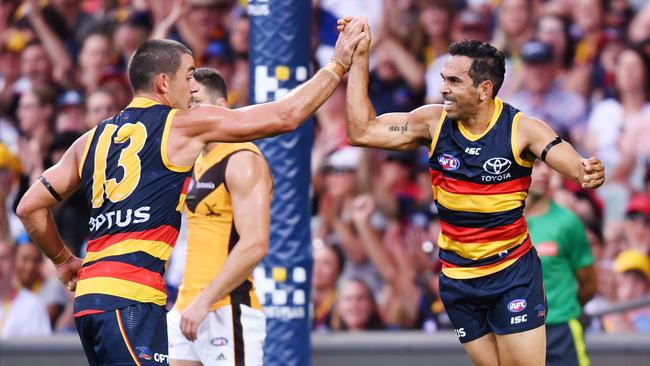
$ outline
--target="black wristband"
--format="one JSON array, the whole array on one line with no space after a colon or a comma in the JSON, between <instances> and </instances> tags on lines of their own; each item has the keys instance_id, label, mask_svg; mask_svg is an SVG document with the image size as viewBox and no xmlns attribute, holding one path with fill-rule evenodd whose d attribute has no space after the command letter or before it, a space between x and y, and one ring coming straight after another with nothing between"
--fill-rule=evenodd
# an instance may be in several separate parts
<instances>
[{"instance_id":1,"label":"black wristband","mask_svg":"<svg viewBox=\"0 0 650 366\"><path fill-rule=\"evenodd\" d=\"M541 160L545 162L546 156L547 154L553 146L554 146L561 143L563 141L558 135L554 140L547 144L543 151L541 155Z\"/></svg>"},{"instance_id":2,"label":"black wristband","mask_svg":"<svg viewBox=\"0 0 650 366\"><path fill-rule=\"evenodd\" d=\"M49 192L57 201L61 201L62 199L61 195L57 192L56 191L46 179L42 174L39 178L39 180Z\"/></svg>"}]
</instances>

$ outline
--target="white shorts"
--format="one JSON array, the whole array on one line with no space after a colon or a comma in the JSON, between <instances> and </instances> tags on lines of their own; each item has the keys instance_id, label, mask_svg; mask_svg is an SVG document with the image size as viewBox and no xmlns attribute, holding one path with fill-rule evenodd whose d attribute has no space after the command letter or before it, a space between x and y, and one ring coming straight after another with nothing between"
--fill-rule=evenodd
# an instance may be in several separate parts
<instances>
[{"instance_id":1,"label":"white shorts","mask_svg":"<svg viewBox=\"0 0 650 366\"><path fill-rule=\"evenodd\" d=\"M266 320L263 311L253 309L245 305L234 306L228 305L209 313L199 327L196 341L192 342L185 338L180 329L180 314L175 308L167 314L167 321L169 345L169 358L179 360L198 361L207 366L213 365L220 366L263 366L263 347L266 334Z\"/></svg>"}]
</instances>

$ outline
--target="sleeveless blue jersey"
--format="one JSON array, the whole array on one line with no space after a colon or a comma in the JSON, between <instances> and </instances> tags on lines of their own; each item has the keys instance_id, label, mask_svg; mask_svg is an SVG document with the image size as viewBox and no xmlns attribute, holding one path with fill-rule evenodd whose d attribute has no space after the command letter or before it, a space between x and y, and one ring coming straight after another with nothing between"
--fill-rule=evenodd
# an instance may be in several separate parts
<instances>
[{"instance_id":1,"label":"sleeveless blue jersey","mask_svg":"<svg viewBox=\"0 0 650 366\"><path fill-rule=\"evenodd\" d=\"M516 131L521 112L496 97L494 113L485 132L480 135L475 135L465 129L459 121L449 119L444 111L431 145L429 164L435 201L438 209L441 228L439 239L440 253L444 274L449 277L460 279L479 277L494 273L511 265L531 248L526 222L523 216L524 203L531 180L532 162L523 159L519 156Z\"/></svg>"},{"instance_id":2,"label":"sleeveless blue jersey","mask_svg":"<svg viewBox=\"0 0 650 366\"><path fill-rule=\"evenodd\" d=\"M177 110L145 98L135 98L130 105L115 117L102 121L94 130L88 140L80 168L83 191L91 205L89 227L90 236L76 291L75 317L119 308L136 302L153 303L163 306L167 303L163 277L167 261L178 236L181 219L181 209L189 181L191 166L181 167L172 165L168 160L166 148L172 119Z\"/></svg>"}]
</instances>

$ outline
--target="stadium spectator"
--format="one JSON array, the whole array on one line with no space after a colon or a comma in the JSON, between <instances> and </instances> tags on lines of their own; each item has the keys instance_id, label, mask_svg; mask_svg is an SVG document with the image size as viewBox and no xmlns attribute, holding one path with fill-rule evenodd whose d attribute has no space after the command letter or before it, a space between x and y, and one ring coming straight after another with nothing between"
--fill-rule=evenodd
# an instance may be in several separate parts
<instances>
[{"instance_id":1,"label":"stadium spectator","mask_svg":"<svg viewBox=\"0 0 650 366\"><path fill-rule=\"evenodd\" d=\"M379 303L379 309L388 328L409 329L414 327L418 318L418 307L421 295L420 290L415 284L416 270L410 263L404 238L399 234L400 226L398 222L393 221L387 227L384 241L381 235L371 224L371 216L375 210L375 201L371 195L365 194L354 199L351 209L354 224L360 240L370 261L378 271L384 284Z\"/></svg>"},{"instance_id":2,"label":"stadium spectator","mask_svg":"<svg viewBox=\"0 0 650 366\"><path fill-rule=\"evenodd\" d=\"M44 171L43 158L50 145L52 137L52 131L55 109L55 101L56 95L53 89L45 87L38 87L22 94L19 100L17 113L19 130L22 135L18 143L19 153L23 168L23 172L32 182Z\"/></svg>"},{"instance_id":3,"label":"stadium spectator","mask_svg":"<svg viewBox=\"0 0 650 366\"><path fill-rule=\"evenodd\" d=\"M634 249L646 254L650 252L650 195L646 194L640 194L632 197L629 202L626 211L626 215L623 227L623 236L624 240L619 250L628 249Z\"/></svg>"},{"instance_id":4,"label":"stadium spectator","mask_svg":"<svg viewBox=\"0 0 650 366\"><path fill-rule=\"evenodd\" d=\"M56 133L71 132L76 132L80 135L87 131L85 119L85 109L82 94L74 90L69 90L62 93L59 97L56 104L56 112L55 127L54 129Z\"/></svg>"},{"instance_id":5,"label":"stadium spectator","mask_svg":"<svg viewBox=\"0 0 650 366\"><path fill-rule=\"evenodd\" d=\"M16 288L14 285L14 273L15 269L14 258L14 247L5 241L0 241L0 301L3 305L0 309L0 340L14 339L19 338L41 336L47 336L51 334L50 322L48 316L45 306L39 298L28 290L23 288Z\"/></svg>"},{"instance_id":6,"label":"stadium spectator","mask_svg":"<svg viewBox=\"0 0 650 366\"><path fill-rule=\"evenodd\" d=\"M315 234L315 238L320 238L328 243L340 245L345 254L346 260L342 278L347 279L353 277L361 277L372 290L373 294L379 294L383 285L376 268L369 262L367 253L354 227L352 217L352 203L354 198L359 192L359 184L358 171L361 167L363 159L363 151L358 148L348 146L338 150L329 157L325 170L324 185L324 191L320 198L319 207L320 219Z\"/></svg>"},{"instance_id":7,"label":"stadium spectator","mask_svg":"<svg viewBox=\"0 0 650 366\"><path fill-rule=\"evenodd\" d=\"M584 97L588 97L592 90L593 82L592 73L603 43L603 32L604 11L603 4L606 2L599 0L578 0L573 3L572 14L574 22L572 29L572 33L576 42L576 52L574 58L573 66L576 74L576 79L575 90Z\"/></svg>"},{"instance_id":8,"label":"stadium spectator","mask_svg":"<svg viewBox=\"0 0 650 366\"><path fill-rule=\"evenodd\" d=\"M21 54L21 63L20 67L21 73L21 78L17 80L14 86L14 90L18 95L31 89L55 84L52 64L43 45L37 42L33 42L26 45Z\"/></svg>"},{"instance_id":9,"label":"stadium spectator","mask_svg":"<svg viewBox=\"0 0 650 366\"><path fill-rule=\"evenodd\" d=\"M424 66L427 67L441 54L446 54L449 44L451 43L450 26L453 19L453 10L449 0L420 0L416 2L419 14L418 20L426 38L426 42L422 52L422 57L424 61Z\"/></svg>"},{"instance_id":10,"label":"stadium spectator","mask_svg":"<svg viewBox=\"0 0 650 366\"><path fill-rule=\"evenodd\" d=\"M370 74L369 95L373 103L377 108L378 113L401 112L410 110L422 104L425 87L422 64L400 43L396 39L385 36L375 47L376 66Z\"/></svg>"},{"instance_id":11,"label":"stadium spectator","mask_svg":"<svg viewBox=\"0 0 650 366\"><path fill-rule=\"evenodd\" d=\"M512 96L507 102L517 106L523 113L531 117L545 120L562 138L575 142L579 147L584 129L586 118L586 104L584 98L578 94L566 90L556 78L558 74L558 66L554 61L553 48L548 44L537 41L531 41L523 44L520 54L523 63L522 70L523 89Z\"/></svg>"},{"instance_id":12,"label":"stadium spectator","mask_svg":"<svg viewBox=\"0 0 650 366\"><path fill-rule=\"evenodd\" d=\"M110 35L102 31L94 31L86 36L83 40L79 56L79 67L78 80L85 93L89 93L95 90L100 86L102 76L111 71L113 64L117 61L115 55Z\"/></svg>"},{"instance_id":13,"label":"stadium spectator","mask_svg":"<svg viewBox=\"0 0 650 366\"><path fill-rule=\"evenodd\" d=\"M41 301L46 307L51 326L55 325L68 300L65 289L55 276L44 276L41 267L44 265L43 260L43 256L39 249L26 237L21 237L14 250L15 254L15 267L16 283L19 288L23 288L38 296Z\"/></svg>"},{"instance_id":14,"label":"stadium spectator","mask_svg":"<svg viewBox=\"0 0 650 366\"><path fill-rule=\"evenodd\" d=\"M456 42L468 39L475 39L483 41L488 41L492 35L490 14L483 11L467 8L454 16L451 22L451 41ZM445 61L449 57L449 53L444 53L436 58L428 67L425 74L426 88L426 103L442 103L442 97L440 89L442 85L441 71Z\"/></svg>"},{"instance_id":15,"label":"stadium spectator","mask_svg":"<svg viewBox=\"0 0 650 366\"><path fill-rule=\"evenodd\" d=\"M614 262L614 269L616 273L617 295L617 299L620 303L639 299L650 292L650 259L646 253L631 249L621 252L616 258ZM650 333L650 307L649 305L622 313L617 313L606 316L605 321L607 332L629 332Z\"/></svg>"},{"instance_id":16,"label":"stadium spectator","mask_svg":"<svg viewBox=\"0 0 650 366\"><path fill-rule=\"evenodd\" d=\"M108 89L100 88L88 94L85 103L85 108L86 114L85 116L86 130L89 130L94 127L100 122L105 119L116 114L120 109L118 106L116 98Z\"/></svg>"},{"instance_id":17,"label":"stadium spectator","mask_svg":"<svg viewBox=\"0 0 650 366\"><path fill-rule=\"evenodd\" d=\"M340 294L333 315L332 313L331 328L332 331L347 331L378 330L385 329L384 324L379 312L376 302L370 289L363 280L353 277L345 281L341 286Z\"/></svg>"},{"instance_id":18,"label":"stadium spectator","mask_svg":"<svg viewBox=\"0 0 650 366\"><path fill-rule=\"evenodd\" d=\"M536 21L534 37L540 41L552 46L555 63L565 72L570 67L573 60L574 44L573 46L570 31L570 21L557 15L551 14L541 15Z\"/></svg>"},{"instance_id":19,"label":"stadium spectator","mask_svg":"<svg viewBox=\"0 0 650 366\"><path fill-rule=\"evenodd\" d=\"M590 152L598 154L603 157L603 162L608 170L614 172L621 162L634 164L636 154L642 153L635 148L642 148L641 144L628 131L639 132L640 125L645 124L644 113L650 112L650 105L648 101L648 88L650 84L650 72L647 60L639 51L633 48L627 48L617 57L615 78L616 92L616 98L607 99L595 105L591 112L588 125L586 144ZM630 150L627 157L623 160L622 151Z\"/></svg>"},{"instance_id":20,"label":"stadium spectator","mask_svg":"<svg viewBox=\"0 0 650 366\"><path fill-rule=\"evenodd\" d=\"M505 53L508 58L517 57L523 44L532 39L534 32L532 27L534 16L534 2L527 0L505 0L501 2L498 14L498 25L495 31L495 37L491 43Z\"/></svg>"},{"instance_id":21,"label":"stadium spectator","mask_svg":"<svg viewBox=\"0 0 650 366\"><path fill-rule=\"evenodd\" d=\"M321 240L314 240L312 252L314 260L312 282L312 299L314 310L312 329L320 332L329 330L332 312L337 300L337 284L342 272L345 262L345 255L339 246L326 244Z\"/></svg>"}]
</instances>

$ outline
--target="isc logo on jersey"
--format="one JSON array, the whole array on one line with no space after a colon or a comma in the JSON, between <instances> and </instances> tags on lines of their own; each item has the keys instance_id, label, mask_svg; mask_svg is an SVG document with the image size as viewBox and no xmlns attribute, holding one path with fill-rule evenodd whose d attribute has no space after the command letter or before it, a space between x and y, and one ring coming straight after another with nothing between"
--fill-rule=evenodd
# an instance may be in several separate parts
<instances>
[{"instance_id":1,"label":"isc logo on jersey","mask_svg":"<svg viewBox=\"0 0 650 366\"><path fill-rule=\"evenodd\" d=\"M491 175L482 175L480 179L484 182L497 182L502 181L511 177L511 175L508 171L512 164L512 162L508 159L500 157L496 157L488 160L483 164L483 168L485 172L489 173Z\"/></svg>"},{"instance_id":2,"label":"isc logo on jersey","mask_svg":"<svg viewBox=\"0 0 650 366\"><path fill-rule=\"evenodd\" d=\"M483 149L480 147L467 147L464 152L470 155L476 155L476 156L480 155L480 151Z\"/></svg>"},{"instance_id":3,"label":"isc logo on jersey","mask_svg":"<svg viewBox=\"0 0 650 366\"><path fill-rule=\"evenodd\" d=\"M444 170L448 170L451 171L456 170L459 168L460 164L459 160L457 159L453 156L449 154L442 154L438 157L438 161L441 166Z\"/></svg>"}]
</instances>

